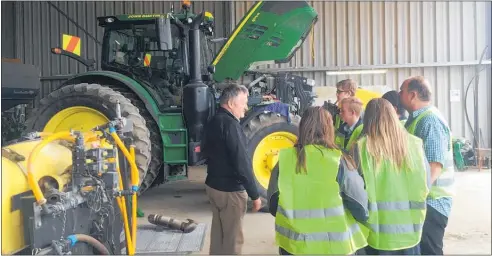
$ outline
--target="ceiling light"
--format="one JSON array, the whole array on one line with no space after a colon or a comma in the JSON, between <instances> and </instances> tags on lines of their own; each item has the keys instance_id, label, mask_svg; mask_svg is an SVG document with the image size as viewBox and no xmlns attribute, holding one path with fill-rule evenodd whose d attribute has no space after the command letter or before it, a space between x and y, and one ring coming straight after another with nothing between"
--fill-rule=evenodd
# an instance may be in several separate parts
<instances>
[{"instance_id":1,"label":"ceiling light","mask_svg":"<svg viewBox=\"0 0 492 256\"><path fill-rule=\"evenodd\" d=\"M351 75L370 74L383 74L387 73L387 70L348 70L346 71L328 71L327 70L326 75L330 76L337 75Z\"/></svg>"}]
</instances>

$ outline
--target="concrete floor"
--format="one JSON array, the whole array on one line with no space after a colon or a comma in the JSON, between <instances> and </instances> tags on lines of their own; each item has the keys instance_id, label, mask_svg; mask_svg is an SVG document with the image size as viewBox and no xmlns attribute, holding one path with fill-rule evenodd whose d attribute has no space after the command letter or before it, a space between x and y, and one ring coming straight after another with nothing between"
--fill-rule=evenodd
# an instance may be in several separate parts
<instances>
[{"instance_id":1,"label":"concrete floor","mask_svg":"<svg viewBox=\"0 0 492 256\"><path fill-rule=\"evenodd\" d=\"M491 254L491 173L489 169L479 172L475 170L457 173L457 194L445 236L444 247L444 254ZM193 219L198 222L203 222L208 224L207 236L201 254L208 254L209 246L209 239L211 219L211 214L203 183L206 175L204 167L190 169L190 180L171 183L153 189L145 193L139 200L139 205L146 215L154 213L170 216L184 220L188 218ZM278 250L275 244L274 231L274 218L268 213L249 213L245 216L244 227L245 244L243 248L243 254L278 254ZM147 223L146 217L139 219L139 223Z\"/></svg>"}]
</instances>

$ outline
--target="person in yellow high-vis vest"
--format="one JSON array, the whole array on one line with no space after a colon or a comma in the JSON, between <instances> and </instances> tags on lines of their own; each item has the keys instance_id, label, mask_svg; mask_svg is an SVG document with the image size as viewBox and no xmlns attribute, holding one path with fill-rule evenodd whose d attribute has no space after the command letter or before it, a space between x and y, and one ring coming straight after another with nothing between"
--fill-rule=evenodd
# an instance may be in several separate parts
<instances>
[{"instance_id":1,"label":"person in yellow high-vis vest","mask_svg":"<svg viewBox=\"0 0 492 256\"><path fill-rule=\"evenodd\" d=\"M343 149L347 151L347 152L351 150L352 146L362 134L363 128L362 117L361 117L363 110L363 104L358 98L354 97L349 97L342 100L341 105L340 112L340 116L343 121L343 123L337 132L337 136L335 140L336 145Z\"/></svg>"},{"instance_id":2,"label":"person in yellow high-vis vest","mask_svg":"<svg viewBox=\"0 0 492 256\"><path fill-rule=\"evenodd\" d=\"M371 100L367 105L364 120L364 136L359 139L354 149L354 157L358 164L359 170L363 175L369 203L369 220L363 224L368 230L368 246L364 249L366 255L420 255L420 249L419 245L426 214L426 198L429 192L430 182L430 168L427 163L421 139L408 133L399 121L397 115L392 106L386 99L379 98Z\"/></svg>"},{"instance_id":3,"label":"person in yellow high-vis vest","mask_svg":"<svg viewBox=\"0 0 492 256\"><path fill-rule=\"evenodd\" d=\"M426 219L423 229L422 239L420 245L422 254L427 255L443 255L443 240L445 231L451 211L455 191L454 178L454 166L452 140L451 130L448 124L439 111L431 103L431 99L432 95L429 81L419 75L405 80L400 88L400 101L405 108L410 114L405 126L410 133L422 139L425 153L431 169L431 179L432 185L427 202L428 207Z\"/></svg>"},{"instance_id":4,"label":"person in yellow high-vis vest","mask_svg":"<svg viewBox=\"0 0 492 256\"><path fill-rule=\"evenodd\" d=\"M311 107L304 111L300 124L298 140L295 147L282 149L279 154L279 160L272 173L268 191L268 200L270 212L275 218L276 243L279 247L280 254L329 254L346 255L354 253L368 244L358 221L366 221L368 216L367 203L367 195L364 189L363 181L356 169L353 160L334 145L334 130L330 113L322 107Z\"/></svg>"},{"instance_id":5,"label":"person in yellow high-vis vest","mask_svg":"<svg viewBox=\"0 0 492 256\"><path fill-rule=\"evenodd\" d=\"M341 108L342 102L344 98L354 97L357 91L358 85L356 81L352 79L345 79L340 81L336 85L336 92L337 102L338 108ZM344 134L340 132L344 123L342 119L340 113L332 117L334 122L335 130L335 135L338 141L343 140ZM343 149L343 145L339 143L336 144Z\"/></svg>"}]
</instances>

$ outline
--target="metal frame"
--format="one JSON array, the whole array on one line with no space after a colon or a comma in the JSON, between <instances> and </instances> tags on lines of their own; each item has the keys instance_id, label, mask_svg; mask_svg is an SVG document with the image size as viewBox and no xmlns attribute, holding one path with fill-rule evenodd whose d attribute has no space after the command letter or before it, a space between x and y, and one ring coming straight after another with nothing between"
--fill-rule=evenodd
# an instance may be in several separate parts
<instances>
[{"instance_id":1,"label":"metal frame","mask_svg":"<svg viewBox=\"0 0 492 256\"><path fill-rule=\"evenodd\" d=\"M358 70L385 69L415 68L434 67L440 67L463 66L475 66L480 64L478 59L473 61L447 62L420 63L393 64L371 65L363 65L341 66L310 67L302 67L298 68L294 67L278 68L269 68L251 69L251 71L266 72L303 72L326 71ZM492 63L491 59L482 62L481 65L489 65Z\"/></svg>"},{"instance_id":2,"label":"metal frame","mask_svg":"<svg viewBox=\"0 0 492 256\"><path fill-rule=\"evenodd\" d=\"M473 61L451 62L418 63L414 64L409 63L405 64L364 65L348 66L334 66L316 67L294 68L277 68L255 69L251 69L248 71L269 72L302 72L325 71L357 70L385 69L415 68L434 67L441 67L464 66L473 66L480 65L479 60L475 60ZM68 79L72 77L72 75L57 75L51 76L41 77L41 81L52 80L64 80ZM492 60L490 59L482 62L481 65L492 65Z\"/></svg>"}]
</instances>

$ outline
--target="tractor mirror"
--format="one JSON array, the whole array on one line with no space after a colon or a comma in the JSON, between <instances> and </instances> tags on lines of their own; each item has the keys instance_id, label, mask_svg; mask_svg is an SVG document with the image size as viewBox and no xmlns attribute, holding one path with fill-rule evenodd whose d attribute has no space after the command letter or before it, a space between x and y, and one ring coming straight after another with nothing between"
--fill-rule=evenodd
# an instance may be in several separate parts
<instances>
[{"instance_id":1,"label":"tractor mirror","mask_svg":"<svg viewBox=\"0 0 492 256\"><path fill-rule=\"evenodd\" d=\"M166 51L171 50L173 49L171 31L171 22L169 17L161 17L158 19L157 26L157 35L159 39L159 42L160 50Z\"/></svg>"}]
</instances>

